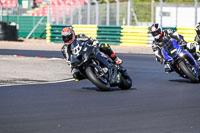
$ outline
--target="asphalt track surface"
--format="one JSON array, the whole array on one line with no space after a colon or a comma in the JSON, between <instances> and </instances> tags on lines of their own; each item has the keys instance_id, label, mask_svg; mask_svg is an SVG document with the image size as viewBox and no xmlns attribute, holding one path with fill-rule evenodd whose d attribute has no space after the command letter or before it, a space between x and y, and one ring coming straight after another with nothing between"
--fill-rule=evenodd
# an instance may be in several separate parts
<instances>
[{"instance_id":1,"label":"asphalt track surface","mask_svg":"<svg viewBox=\"0 0 200 133\"><path fill-rule=\"evenodd\" d=\"M105 92L100 91L92 84L87 79L79 82L72 81L68 82L45 84L23 85L0 87L0 133L200 133L200 84L192 84L189 80L181 78L175 73L165 74L163 71L163 66L156 62L153 55L118 54L124 61L124 67L126 67L133 81L133 87L129 90L121 90L117 88L113 88L111 91ZM61 57L59 52L52 52L30 51L20 51L23 53L16 53L25 56L37 56L56 57ZM5 55L10 53L14 54L17 51L5 51ZM43 55L37 55L41 52Z\"/></svg>"}]
</instances>

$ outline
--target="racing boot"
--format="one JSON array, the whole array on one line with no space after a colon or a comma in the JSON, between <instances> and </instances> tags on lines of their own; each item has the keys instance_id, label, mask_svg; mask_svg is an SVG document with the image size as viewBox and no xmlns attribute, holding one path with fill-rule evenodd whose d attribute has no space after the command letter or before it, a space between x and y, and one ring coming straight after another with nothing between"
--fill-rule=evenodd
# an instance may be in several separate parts
<instances>
[{"instance_id":1,"label":"racing boot","mask_svg":"<svg viewBox=\"0 0 200 133\"><path fill-rule=\"evenodd\" d=\"M169 65L168 63L164 65L164 67L165 73L169 73L173 71L173 70L170 65L170 63Z\"/></svg>"},{"instance_id":2,"label":"racing boot","mask_svg":"<svg viewBox=\"0 0 200 133\"><path fill-rule=\"evenodd\" d=\"M73 70L72 68L72 75L75 80L75 81L79 81L85 78L80 74L80 73L78 69L74 68Z\"/></svg>"}]
</instances>

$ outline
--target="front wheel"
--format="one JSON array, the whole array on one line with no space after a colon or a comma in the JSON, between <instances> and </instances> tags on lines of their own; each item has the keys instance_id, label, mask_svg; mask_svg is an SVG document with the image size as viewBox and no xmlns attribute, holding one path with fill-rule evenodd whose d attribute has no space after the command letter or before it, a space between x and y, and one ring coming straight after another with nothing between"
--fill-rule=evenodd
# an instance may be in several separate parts
<instances>
[{"instance_id":1,"label":"front wheel","mask_svg":"<svg viewBox=\"0 0 200 133\"><path fill-rule=\"evenodd\" d=\"M104 91L108 91L110 89L109 84L106 84L102 82L98 77L97 79L97 76L94 72L92 68L89 66L88 66L85 71L87 76L89 80L101 90Z\"/></svg>"},{"instance_id":2,"label":"front wheel","mask_svg":"<svg viewBox=\"0 0 200 133\"><path fill-rule=\"evenodd\" d=\"M121 83L119 85L120 89L125 90L126 90L130 89L132 85L132 81L130 77L127 72L123 72L121 76Z\"/></svg>"},{"instance_id":3,"label":"front wheel","mask_svg":"<svg viewBox=\"0 0 200 133\"><path fill-rule=\"evenodd\" d=\"M187 66L182 60L179 64L179 66L183 72L191 81L195 83L199 82L198 76L196 77L194 73L192 72L194 71L187 67Z\"/></svg>"}]
</instances>

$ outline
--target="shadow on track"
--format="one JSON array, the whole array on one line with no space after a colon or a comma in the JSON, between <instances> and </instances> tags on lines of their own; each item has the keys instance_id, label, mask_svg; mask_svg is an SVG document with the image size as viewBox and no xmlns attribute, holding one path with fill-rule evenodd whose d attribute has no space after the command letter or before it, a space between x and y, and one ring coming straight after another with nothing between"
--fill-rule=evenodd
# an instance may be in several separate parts
<instances>
[{"instance_id":1,"label":"shadow on track","mask_svg":"<svg viewBox=\"0 0 200 133\"><path fill-rule=\"evenodd\" d=\"M138 90L135 88L131 88L127 90L123 90L117 87L113 87L108 91L103 91L96 87L82 87L82 89L95 91L102 92L108 92L119 91L123 91L134 90Z\"/></svg>"},{"instance_id":2,"label":"shadow on track","mask_svg":"<svg viewBox=\"0 0 200 133\"><path fill-rule=\"evenodd\" d=\"M173 80L168 80L171 82L175 82L184 83L197 84L199 83L194 83L192 82L188 79L175 79Z\"/></svg>"}]
</instances>

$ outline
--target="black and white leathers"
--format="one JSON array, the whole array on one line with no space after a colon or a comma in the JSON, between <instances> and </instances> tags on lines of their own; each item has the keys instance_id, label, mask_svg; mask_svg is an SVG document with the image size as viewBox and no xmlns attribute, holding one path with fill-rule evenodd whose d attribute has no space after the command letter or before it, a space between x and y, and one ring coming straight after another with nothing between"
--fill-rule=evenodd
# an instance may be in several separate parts
<instances>
[{"instance_id":1,"label":"black and white leathers","mask_svg":"<svg viewBox=\"0 0 200 133\"><path fill-rule=\"evenodd\" d=\"M161 49L164 45L164 44L168 42L171 38L177 40L179 43L180 44L184 46L186 46L187 43L184 40L183 36L174 31L170 29L166 29L168 30L163 30L163 31L160 35L159 39L154 39L153 44L152 42L152 47L153 51L156 56L156 60L162 63L163 65L164 63L164 57L162 56Z\"/></svg>"}]
</instances>

